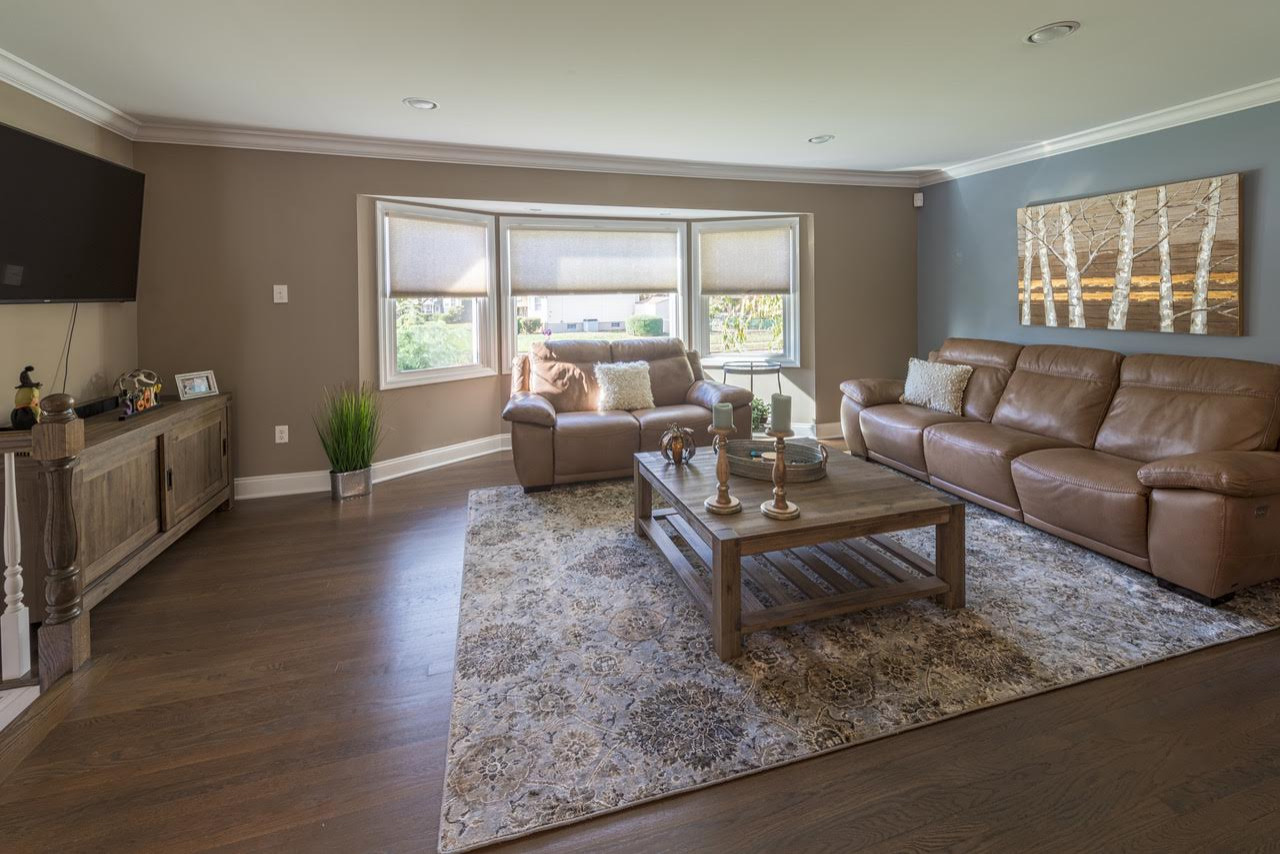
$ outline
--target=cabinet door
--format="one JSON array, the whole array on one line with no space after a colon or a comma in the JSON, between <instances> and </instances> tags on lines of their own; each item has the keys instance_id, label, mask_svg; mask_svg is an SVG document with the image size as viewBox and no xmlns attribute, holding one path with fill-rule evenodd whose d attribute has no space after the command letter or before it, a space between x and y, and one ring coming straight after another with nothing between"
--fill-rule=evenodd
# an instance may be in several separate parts
<instances>
[{"instance_id":1,"label":"cabinet door","mask_svg":"<svg viewBox=\"0 0 1280 854\"><path fill-rule=\"evenodd\" d=\"M161 530L161 453L157 437L135 443L123 442L109 453L100 453L87 457L75 472L76 513L79 530L79 562L82 568L84 585L89 585Z\"/></svg>"},{"instance_id":2,"label":"cabinet door","mask_svg":"<svg viewBox=\"0 0 1280 854\"><path fill-rule=\"evenodd\" d=\"M220 409L180 425L164 435L165 487L165 529L171 527L196 510L220 492L229 483L227 415L226 409Z\"/></svg>"}]
</instances>

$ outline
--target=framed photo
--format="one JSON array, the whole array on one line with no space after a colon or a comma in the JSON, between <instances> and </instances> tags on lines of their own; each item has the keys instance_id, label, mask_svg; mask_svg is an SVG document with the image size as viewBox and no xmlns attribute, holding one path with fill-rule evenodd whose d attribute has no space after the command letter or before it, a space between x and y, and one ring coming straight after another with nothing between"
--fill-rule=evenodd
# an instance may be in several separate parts
<instances>
[{"instance_id":1,"label":"framed photo","mask_svg":"<svg viewBox=\"0 0 1280 854\"><path fill-rule=\"evenodd\" d=\"M175 381L180 399L185 400L219 394L214 374L212 370L188 373L176 374Z\"/></svg>"}]
</instances>

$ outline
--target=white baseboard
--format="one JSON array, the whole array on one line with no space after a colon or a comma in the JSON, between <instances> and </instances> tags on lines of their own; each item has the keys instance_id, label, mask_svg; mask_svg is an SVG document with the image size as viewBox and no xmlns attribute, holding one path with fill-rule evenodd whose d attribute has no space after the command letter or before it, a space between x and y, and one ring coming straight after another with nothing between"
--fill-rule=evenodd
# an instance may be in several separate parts
<instances>
[{"instance_id":1,"label":"white baseboard","mask_svg":"<svg viewBox=\"0 0 1280 854\"><path fill-rule=\"evenodd\" d=\"M502 433L373 463L373 479L375 483L510 449L510 433ZM330 487L329 470L310 471L235 478L235 497L239 500L328 491Z\"/></svg>"},{"instance_id":2,"label":"white baseboard","mask_svg":"<svg viewBox=\"0 0 1280 854\"><path fill-rule=\"evenodd\" d=\"M842 427L841 422L826 422L824 423L814 423L814 429L816 438L823 439L836 439L843 438Z\"/></svg>"}]
</instances>

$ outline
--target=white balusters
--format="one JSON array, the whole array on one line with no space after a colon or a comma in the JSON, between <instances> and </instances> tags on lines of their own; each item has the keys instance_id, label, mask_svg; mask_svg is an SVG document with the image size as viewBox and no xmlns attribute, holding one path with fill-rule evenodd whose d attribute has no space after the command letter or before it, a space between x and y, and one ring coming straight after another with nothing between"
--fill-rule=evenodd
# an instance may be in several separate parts
<instances>
[{"instance_id":1,"label":"white balusters","mask_svg":"<svg viewBox=\"0 0 1280 854\"><path fill-rule=\"evenodd\" d=\"M26 676L31 670L31 660L29 612L23 601L23 588L17 490L16 456L12 451L4 454L4 525L3 532L5 609L0 618L0 661L2 665L2 678L6 681Z\"/></svg>"}]
</instances>

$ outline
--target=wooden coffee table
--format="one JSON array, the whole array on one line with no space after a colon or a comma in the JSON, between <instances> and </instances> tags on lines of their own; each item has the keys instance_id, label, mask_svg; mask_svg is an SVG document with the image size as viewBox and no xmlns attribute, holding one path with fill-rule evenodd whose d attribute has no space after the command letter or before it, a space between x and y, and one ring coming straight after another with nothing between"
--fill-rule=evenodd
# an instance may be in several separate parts
<instances>
[{"instance_id":1,"label":"wooden coffee table","mask_svg":"<svg viewBox=\"0 0 1280 854\"><path fill-rule=\"evenodd\" d=\"M788 486L788 498L802 510L799 518L787 521L769 519L755 509L772 495L772 483L739 477L730 478L730 491L742 501L743 513L728 516L708 514L702 502L716 490L715 459L711 454L680 466L671 465L657 452L635 454L635 529L658 547L710 622L715 647L722 661L740 656L743 633L823 618L920 597L933 597L943 608L963 608L965 569L964 503L878 466L840 453L831 455L826 479ZM936 526L936 563L880 534L926 526ZM671 506L654 512L652 506L655 489ZM675 541L682 540L696 559L691 562Z\"/></svg>"}]
</instances>

